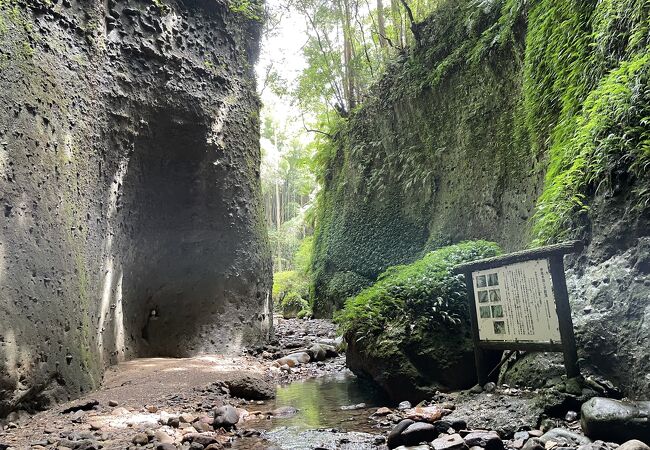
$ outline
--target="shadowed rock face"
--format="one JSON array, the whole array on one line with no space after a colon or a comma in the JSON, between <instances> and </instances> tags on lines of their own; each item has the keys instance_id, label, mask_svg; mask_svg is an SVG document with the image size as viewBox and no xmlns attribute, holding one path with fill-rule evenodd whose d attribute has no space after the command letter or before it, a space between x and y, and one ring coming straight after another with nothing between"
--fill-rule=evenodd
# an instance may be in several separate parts
<instances>
[{"instance_id":1,"label":"shadowed rock face","mask_svg":"<svg viewBox=\"0 0 650 450\"><path fill-rule=\"evenodd\" d=\"M22 402L42 404L55 397L75 396L98 385L104 367L125 358L141 356L183 356L210 351L227 352L267 338L271 325L270 260L260 211L258 109L252 65L256 56L259 25L217 1L42 1L11 0L0 5L0 197L4 213L0 230L0 416Z\"/></svg>"}]
</instances>

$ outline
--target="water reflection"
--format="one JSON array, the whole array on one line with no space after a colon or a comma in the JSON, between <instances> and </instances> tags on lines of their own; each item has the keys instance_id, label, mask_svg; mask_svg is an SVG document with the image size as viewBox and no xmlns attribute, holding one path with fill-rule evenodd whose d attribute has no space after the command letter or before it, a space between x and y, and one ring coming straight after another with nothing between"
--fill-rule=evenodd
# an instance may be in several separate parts
<instances>
[{"instance_id":1,"label":"water reflection","mask_svg":"<svg viewBox=\"0 0 650 450\"><path fill-rule=\"evenodd\" d=\"M323 440L341 440L341 434L309 432L306 430L330 429L334 428L342 432L355 432L381 434L373 420L369 419L376 407L385 406L388 401L374 386L349 374L301 381L278 387L275 400L266 403L262 410L267 411L290 406L299 410L296 414L288 417L274 417L249 421L245 427L264 430L267 444L276 445L284 449L300 449L311 448L318 443L320 447L331 448ZM255 441L259 444L259 439L248 440L244 439L236 441L233 447L238 449L263 447L250 446ZM354 433L346 436L352 440L349 448L369 448L368 444L354 443L357 439L364 440L362 435L354 437ZM365 402L366 408L350 410L341 410L342 406L356 405ZM335 446L341 448L340 444Z\"/></svg>"}]
</instances>

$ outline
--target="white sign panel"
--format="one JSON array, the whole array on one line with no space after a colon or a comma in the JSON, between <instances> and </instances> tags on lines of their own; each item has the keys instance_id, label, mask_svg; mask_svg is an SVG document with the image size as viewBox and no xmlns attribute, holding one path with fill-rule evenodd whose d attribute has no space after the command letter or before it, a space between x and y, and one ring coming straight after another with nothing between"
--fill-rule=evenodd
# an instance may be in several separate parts
<instances>
[{"instance_id":1,"label":"white sign panel","mask_svg":"<svg viewBox=\"0 0 650 450\"><path fill-rule=\"evenodd\" d=\"M547 258L503 266L494 269L472 272L480 341L560 343L561 339L551 276Z\"/></svg>"}]
</instances>

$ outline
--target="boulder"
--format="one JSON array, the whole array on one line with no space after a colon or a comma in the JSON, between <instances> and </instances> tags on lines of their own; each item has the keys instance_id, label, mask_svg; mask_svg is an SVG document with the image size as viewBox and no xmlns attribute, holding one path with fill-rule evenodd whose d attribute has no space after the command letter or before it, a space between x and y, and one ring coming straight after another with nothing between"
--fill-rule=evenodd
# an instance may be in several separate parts
<instances>
[{"instance_id":1,"label":"boulder","mask_svg":"<svg viewBox=\"0 0 650 450\"><path fill-rule=\"evenodd\" d=\"M239 420L239 414L236 408L230 405L224 405L214 410L214 418L213 425L215 428L219 427L226 428L230 428L237 424Z\"/></svg>"},{"instance_id":2,"label":"boulder","mask_svg":"<svg viewBox=\"0 0 650 450\"><path fill-rule=\"evenodd\" d=\"M226 381L226 385L230 392L230 395L248 400L265 400L275 398L275 385L262 377L248 374Z\"/></svg>"},{"instance_id":3,"label":"boulder","mask_svg":"<svg viewBox=\"0 0 650 450\"><path fill-rule=\"evenodd\" d=\"M428 442L433 440L438 437L439 433L437 427L429 423L421 422L415 422L402 431L401 436L404 445L416 445L422 442Z\"/></svg>"},{"instance_id":4,"label":"boulder","mask_svg":"<svg viewBox=\"0 0 650 450\"><path fill-rule=\"evenodd\" d=\"M595 397L584 403L581 409L581 423L584 433L592 439L599 439L621 443L636 439L650 444L650 422L648 418L650 414L650 401L627 402L599 397Z\"/></svg>"},{"instance_id":5,"label":"boulder","mask_svg":"<svg viewBox=\"0 0 650 450\"><path fill-rule=\"evenodd\" d=\"M387 444L390 450L400 446L404 444L404 442L401 433L411 425L415 423L413 420L405 419L401 421L392 429L387 438Z\"/></svg>"},{"instance_id":6,"label":"boulder","mask_svg":"<svg viewBox=\"0 0 650 450\"><path fill-rule=\"evenodd\" d=\"M620 445L617 450L650 450L650 446L649 446L642 442L638 440L630 440Z\"/></svg>"}]
</instances>

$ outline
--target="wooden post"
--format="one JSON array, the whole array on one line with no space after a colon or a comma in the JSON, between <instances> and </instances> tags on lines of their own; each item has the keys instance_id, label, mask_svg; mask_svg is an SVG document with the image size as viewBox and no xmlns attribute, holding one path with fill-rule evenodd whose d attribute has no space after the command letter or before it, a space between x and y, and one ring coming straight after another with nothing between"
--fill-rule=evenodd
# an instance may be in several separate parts
<instances>
[{"instance_id":1,"label":"wooden post","mask_svg":"<svg viewBox=\"0 0 650 450\"><path fill-rule=\"evenodd\" d=\"M473 340L475 344L474 352L475 358L475 362L478 380L478 384L482 386L486 384L488 380L488 375L489 369L487 365L485 352L480 345L480 338L479 333L477 311L476 313L475 297L472 273L470 272L464 274L465 278L469 303L470 314Z\"/></svg>"},{"instance_id":2,"label":"wooden post","mask_svg":"<svg viewBox=\"0 0 650 450\"><path fill-rule=\"evenodd\" d=\"M556 310L559 321L559 329L561 338L564 357L564 362L568 378L576 377L580 375L577 352L568 294L565 277L563 255L554 255L549 258L550 270L556 302Z\"/></svg>"}]
</instances>

